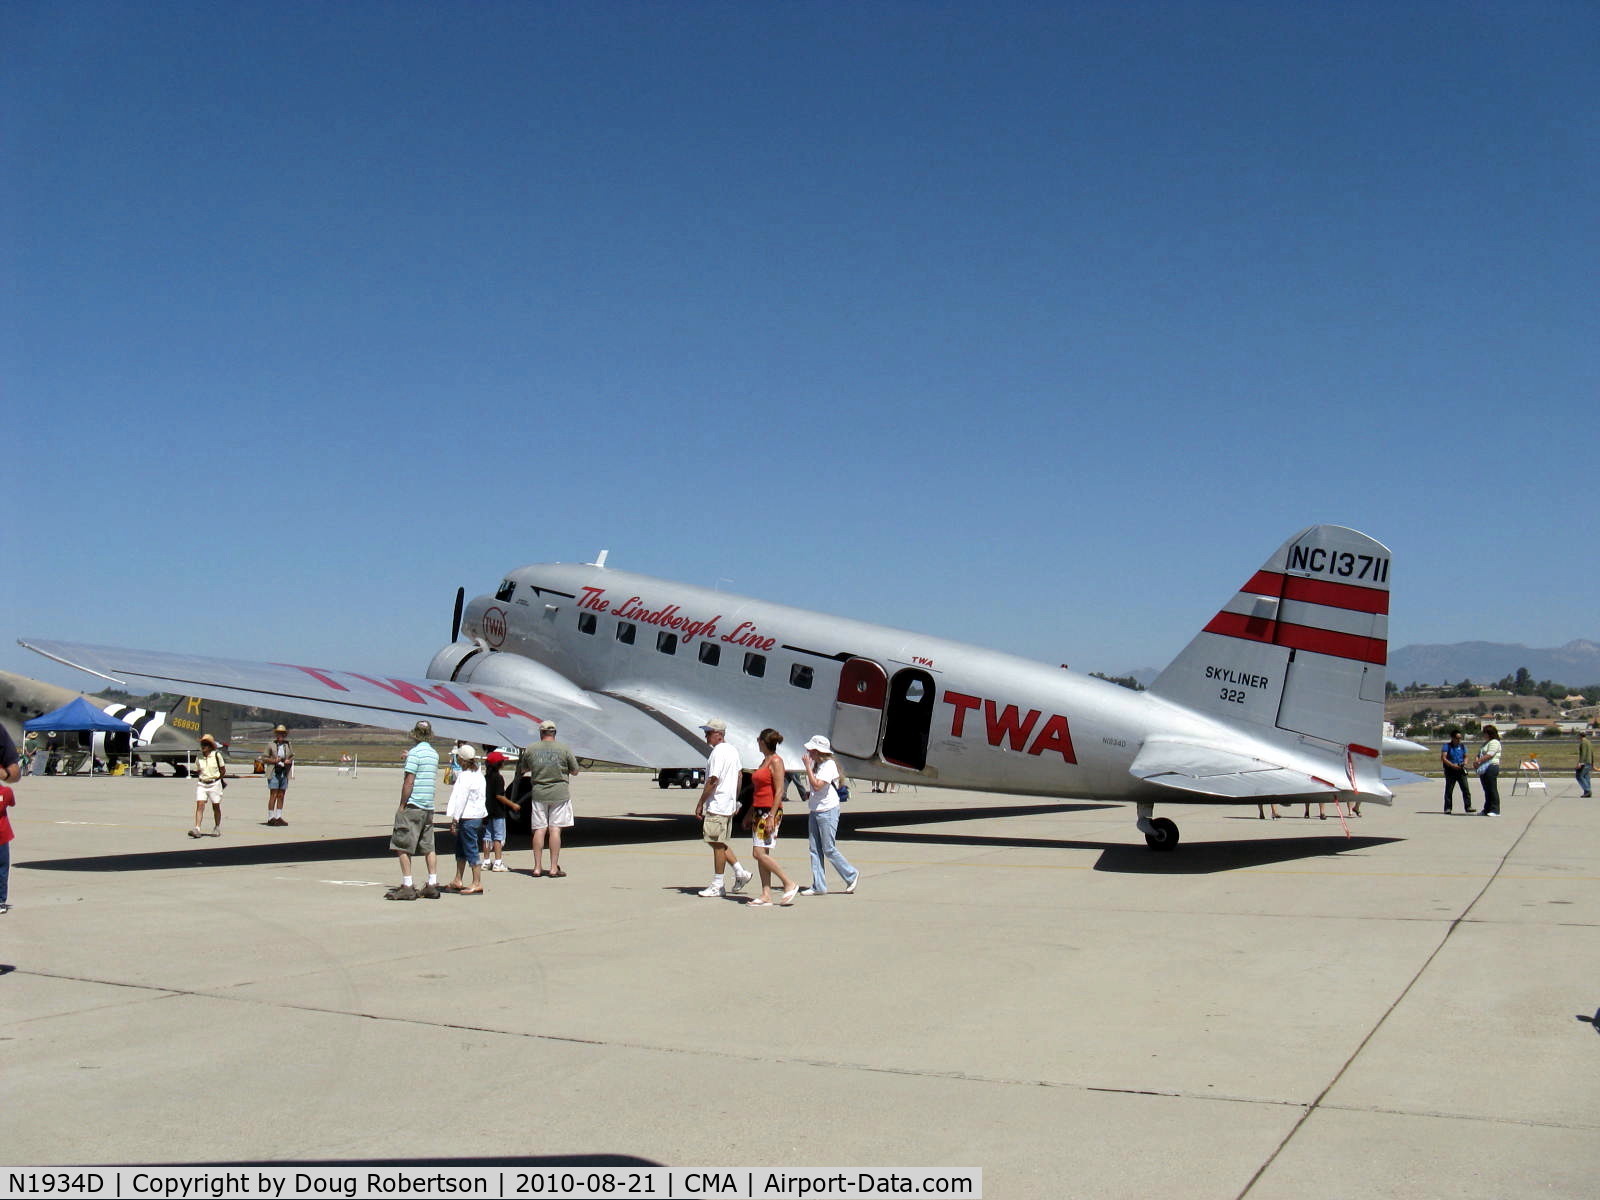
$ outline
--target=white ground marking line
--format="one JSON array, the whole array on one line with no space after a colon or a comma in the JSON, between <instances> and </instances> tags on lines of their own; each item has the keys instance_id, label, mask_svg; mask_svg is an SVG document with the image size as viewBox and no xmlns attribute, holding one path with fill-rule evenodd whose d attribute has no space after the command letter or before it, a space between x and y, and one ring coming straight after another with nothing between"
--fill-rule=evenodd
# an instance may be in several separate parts
<instances>
[{"instance_id":1,"label":"white ground marking line","mask_svg":"<svg viewBox=\"0 0 1600 1200\"><path fill-rule=\"evenodd\" d=\"M316 882L338 886L371 887L377 887L386 886L382 882L366 880L338 880L324 879ZM272 877L274 881L295 882L304 882L303 877L288 877L279 876Z\"/></svg>"}]
</instances>

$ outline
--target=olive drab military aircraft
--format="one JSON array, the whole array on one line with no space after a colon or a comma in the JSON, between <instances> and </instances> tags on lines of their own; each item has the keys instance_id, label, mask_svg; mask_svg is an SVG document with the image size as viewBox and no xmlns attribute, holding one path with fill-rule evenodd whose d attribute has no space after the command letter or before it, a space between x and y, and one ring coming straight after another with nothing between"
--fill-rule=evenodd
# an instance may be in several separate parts
<instances>
[{"instance_id":1,"label":"olive drab military aircraft","mask_svg":"<svg viewBox=\"0 0 1600 1200\"><path fill-rule=\"evenodd\" d=\"M61 754L61 770L87 769L91 756L115 763L137 753L145 763L186 764L198 751L201 732L209 732L224 745L232 739L232 707L190 696L180 697L172 711L139 708L82 697L101 710L133 727L130 733L95 733L81 738L76 733ZM79 692L0 670L0 723L20 746L23 742L23 722L62 707L83 695Z\"/></svg>"},{"instance_id":2,"label":"olive drab military aircraft","mask_svg":"<svg viewBox=\"0 0 1600 1200\"><path fill-rule=\"evenodd\" d=\"M458 591L451 642L435 655L423 678L380 677L308 663L256 663L27 639L23 646L126 687L166 690L397 729L428 718L438 736L488 744L526 745L542 719L554 720L576 755L657 769L699 766L708 751L699 729L709 717L722 717L748 768L758 764L756 734L769 725L791 733L784 750L824 731L850 776L1025 796L1131 802L1148 845L1162 851L1178 845L1178 827L1153 811L1162 802L1233 804L1335 800L1390 803L1381 768L1391 553L1382 544L1353 529L1322 524L1298 532L1274 552L1144 692L980 647L609 569L604 563L527 565L469 604Z\"/></svg>"}]
</instances>

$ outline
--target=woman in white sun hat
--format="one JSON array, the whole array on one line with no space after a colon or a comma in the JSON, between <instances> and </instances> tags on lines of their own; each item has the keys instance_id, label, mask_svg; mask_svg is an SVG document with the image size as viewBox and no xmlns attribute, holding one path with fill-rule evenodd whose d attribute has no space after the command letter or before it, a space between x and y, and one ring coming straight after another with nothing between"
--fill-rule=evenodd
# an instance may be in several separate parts
<instances>
[{"instance_id":1,"label":"woman in white sun hat","mask_svg":"<svg viewBox=\"0 0 1600 1200\"><path fill-rule=\"evenodd\" d=\"M817 734L805 743L806 752L801 759L810 790L808 802L810 858L812 869L812 886L801 890L800 895L813 896L826 894L825 862L831 862L845 883L845 893L854 893L860 874L836 847L840 800L838 788L841 778L839 766L834 760L829 739Z\"/></svg>"}]
</instances>

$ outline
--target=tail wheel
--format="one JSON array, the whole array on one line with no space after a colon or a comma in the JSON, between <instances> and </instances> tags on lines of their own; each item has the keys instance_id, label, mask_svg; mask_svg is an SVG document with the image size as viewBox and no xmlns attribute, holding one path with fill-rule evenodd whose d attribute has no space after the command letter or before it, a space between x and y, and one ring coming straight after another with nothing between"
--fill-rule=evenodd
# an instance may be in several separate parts
<instances>
[{"instance_id":1,"label":"tail wheel","mask_svg":"<svg viewBox=\"0 0 1600 1200\"><path fill-rule=\"evenodd\" d=\"M1162 817L1151 820L1152 831L1145 834L1147 844L1152 850L1167 852L1174 850L1179 842L1179 831L1177 826L1172 820Z\"/></svg>"}]
</instances>

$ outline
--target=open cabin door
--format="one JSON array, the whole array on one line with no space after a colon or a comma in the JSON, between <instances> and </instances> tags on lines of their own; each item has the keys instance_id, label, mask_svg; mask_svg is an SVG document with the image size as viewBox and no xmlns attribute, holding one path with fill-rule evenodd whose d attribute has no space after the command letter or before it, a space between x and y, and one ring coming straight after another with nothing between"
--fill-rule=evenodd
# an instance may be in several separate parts
<instances>
[{"instance_id":1,"label":"open cabin door","mask_svg":"<svg viewBox=\"0 0 1600 1200\"><path fill-rule=\"evenodd\" d=\"M830 740L835 752L863 759L872 759L877 752L888 688L887 672L877 663L869 659L851 658L843 664L835 704Z\"/></svg>"},{"instance_id":2,"label":"open cabin door","mask_svg":"<svg viewBox=\"0 0 1600 1200\"><path fill-rule=\"evenodd\" d=\"M887 762L918 771L925 769L935 698L935 685L932 675L916 667L898 670L890 682L886 703L882 737L882 758Z\"/></svg>"}]
</instances>

